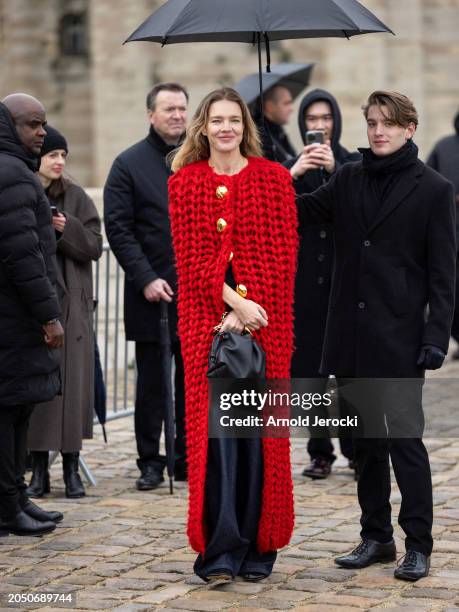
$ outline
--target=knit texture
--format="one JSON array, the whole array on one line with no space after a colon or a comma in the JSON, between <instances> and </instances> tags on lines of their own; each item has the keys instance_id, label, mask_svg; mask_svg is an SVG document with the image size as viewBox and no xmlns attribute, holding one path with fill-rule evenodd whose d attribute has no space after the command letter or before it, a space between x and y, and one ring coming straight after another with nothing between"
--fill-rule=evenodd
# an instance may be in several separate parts
<instances>
[{"instance_id":1,"label":"knit texture","mask_svg":"<svg viewBox=\"0 0 459 612\"><path fill-rule=\"evenodd\" d=\"M293 344L293 299L297 246L297 217L290 174L280 165L261 158L249 158L249 165L235 176L217 175L205 160L191 164L180 170L169 180L169 197L172 233L178 274L178 295L179 329L185 372L186 429L189 473L189 498L188 537L194 550L204 554L206 542L204 503L208 433L208 382L206 374L213 327L218 323L225 308L222 292L229 256L233 252L232 269L236 282L248 287L247 297L263 306L268 313L269 326L254 334L266 352L267 378L288 378ZM275 550L288 544L293 528L293 489L291 477L289 439L263 439L264 475L261 514L258 533L258 548L260 552ZM229 191L221 200L216 195L216 187L225 185ZM226 230L217 233L217 221L221 217L227 222Z\"/></svg>"}]
</instances>

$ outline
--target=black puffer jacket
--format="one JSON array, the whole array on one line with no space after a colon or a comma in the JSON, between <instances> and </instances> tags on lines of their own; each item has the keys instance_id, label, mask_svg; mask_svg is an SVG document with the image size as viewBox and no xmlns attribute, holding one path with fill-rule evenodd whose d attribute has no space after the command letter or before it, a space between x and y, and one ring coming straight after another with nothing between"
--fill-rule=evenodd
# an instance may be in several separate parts
<instances>
[{"instance_id":1,"label":"black puffer jacket","mask_svg":"<svg viewBox=\"0 0 459 612\"><path fill-rule=\"evenodd\" d=\"M20 142L10 114L6 107L0 103L0 407L38 403L52 399L59 391L60 383L58 351L49 349L44 341L42 324L59 316L60 310L53 285L55 280L55 255L56 245L49 204L42 187L34 173L38 164L33 156Z\"/></svg>"}]
</instances>

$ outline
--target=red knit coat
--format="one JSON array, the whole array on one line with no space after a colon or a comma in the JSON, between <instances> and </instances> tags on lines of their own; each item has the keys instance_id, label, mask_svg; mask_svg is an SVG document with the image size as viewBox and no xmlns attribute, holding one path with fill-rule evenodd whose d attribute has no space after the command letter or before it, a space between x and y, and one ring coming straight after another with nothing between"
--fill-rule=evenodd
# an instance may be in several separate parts
<instances>
[{"instance_id":1,"label":"red knit coat","mask_svg":"<svg viewBox=\"0 0 459 612\"><path fill-rule=\"evenodd\" d=\"M269 325L254 334L266 352L266 372L268 378L288 378L293 344L293 313L294 279L297 251L297 222L294 195L290 174L280 165L261 158L251 157L247 166L235 176L217 175L206 160L189 164L169 179L169 201L172 233L178 274L178 296L179 330L185 373L186 437L189 475L189 498L188 537L194 550L204 554L207 536L204 509L204 499L208 437L208 381L206 374L213 327L218 323L225 308L222 291L229 259L233 252L232 269L236 282L247 286L247 297L264 307L269 317ZM260 552L276 550L289 543L294 519L289 439L268 439L263 440L264 473L261 514L259 524L257 544ZM228 194L219 199L216 192L218 186L227 186ZM227 222L226 230L218 233L216 222L221 218Z\"/></svg>"}]
</instances>

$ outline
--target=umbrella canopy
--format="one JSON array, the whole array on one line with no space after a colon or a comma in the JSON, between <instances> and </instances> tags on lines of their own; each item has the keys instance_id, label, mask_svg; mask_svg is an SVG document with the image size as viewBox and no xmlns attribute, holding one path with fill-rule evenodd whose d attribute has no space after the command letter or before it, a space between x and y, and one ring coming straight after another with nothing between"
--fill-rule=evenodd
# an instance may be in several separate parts
<instances>
[{"instance_id":1,"label":"umbrella canopy","mask_svg":"<svg viewBox=\"0 0 459 612\"><path fill-rule=\"evenodd\" d=\"M284 63L271 66L271 73L264 72L262 76L263 84L263 93L265 93L274 86L282 86L288 89L294 99L308 86L314 64ZM244 78L237 83L234 88L242 97L247 104L253 103L260 97L259 86L259 77L258 73L254 73Z\"/></svg>"},{"instance_id":2,"label":"umbrella canopy","mask_svg":"<svg viewBox=\"0 0 459 612\"><path fill-rule=\"evenodd\" d=\"M194 42L243 42L256 44L258 32L267 40L277 40L313 37L346 37L373 32L390 32L392 31L356 0L179 0L168 0L139 26L126 42L144 40L164 44Z\"/></svg>"}]
</instances>

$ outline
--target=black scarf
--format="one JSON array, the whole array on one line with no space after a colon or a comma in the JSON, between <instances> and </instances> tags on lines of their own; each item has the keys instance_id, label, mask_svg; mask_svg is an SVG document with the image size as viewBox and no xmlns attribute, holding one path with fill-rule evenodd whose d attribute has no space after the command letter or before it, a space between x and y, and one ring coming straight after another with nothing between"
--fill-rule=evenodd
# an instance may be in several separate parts
<instances>
[{"instance_id":1,"label":"black scarf","mask_svg":"<svg viewBox=\"0 0 459 612\"><path fill-rule=\"evenodd\" d=\"M370 148L362 148L358 150L362 153L362 167L365 172L367 181L368 189L364 190L363 212L367 226L371 225L381 207L396 187L399 181L403 179L403 171L416 164L418 157L418 147L410 138L400 149L389 155L381 157L374 154Z\"/></svg>"},{"instance_id":2,"label":"black scarf","mask_svg":"<svg viewBox=\"0 0 459 612\"><path fill-rule=\"evenodd\" d=\"M162 152L164 156L166 156L180 145L183 140L184 136L180 139L179 144L175 145L170 145L166 143L156 131L152 125L150 125L149 135L148 135L147 139L154 147L158 149Z\"/></svg>"}]
</instances>

